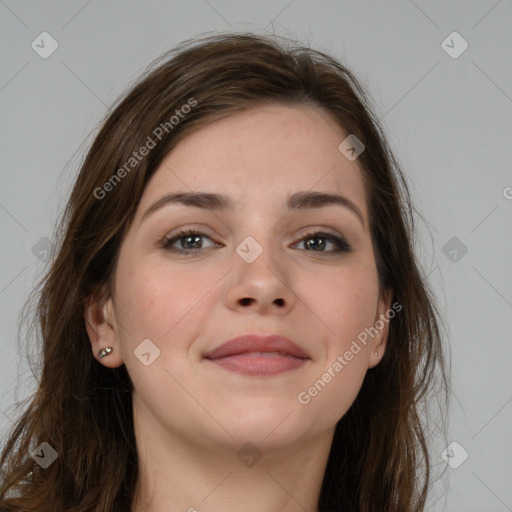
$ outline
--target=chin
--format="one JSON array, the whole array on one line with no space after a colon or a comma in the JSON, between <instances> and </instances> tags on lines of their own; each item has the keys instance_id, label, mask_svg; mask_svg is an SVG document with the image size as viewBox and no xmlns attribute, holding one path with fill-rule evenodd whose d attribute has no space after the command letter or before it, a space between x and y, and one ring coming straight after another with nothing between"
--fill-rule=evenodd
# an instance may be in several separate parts
<instances>
[{"instance_id":1,"label":"chin","mask_svg":"<svg viewBox=\"0 0 512 512\"><path fill-rule=\"evenodd\" d=\"M250 442L261 448L277 448L292 443L306 434L307 430L307 422L302 418L298 418L298 411L291 409L289 410L282 408L259 408L252 411L241 411L228 421L226 417L226 427L232 436L229 442L241 445Z\"/></svg>"}]
</instances>

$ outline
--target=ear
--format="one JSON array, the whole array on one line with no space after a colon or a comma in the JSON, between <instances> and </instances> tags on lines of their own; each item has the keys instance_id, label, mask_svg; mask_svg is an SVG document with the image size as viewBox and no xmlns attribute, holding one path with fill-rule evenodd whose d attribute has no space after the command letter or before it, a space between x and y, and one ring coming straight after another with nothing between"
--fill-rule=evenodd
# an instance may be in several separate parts
<instances>
[{"instance_id":1,"label":"ear","mask_svg":"<svg viewBox=\"0 0 512 512\"><path fill-rule=\"evenodd\" d=\"M112 299L105 293L99 293L87 297L84 304L84 317L86 328L94 358L104 366L110 368L116 368L123 364L118 336L115 327L115 314ZM106 347L112 347L112 352L103 358L99 359L99 352Z\"/></svg>"},{"instance_id":2,"label":"ear","mask_svg":"<svg viewBox=\"0 0 512 512\"><path fill-rule=\"evenodd\" d=\"M389 324L392 317L396 314L395 310L391 309L392 291L388 289L384 292L379 300L376 315L373 326L377 330L377 334L372 339L373 343L369 344L371 351L369 358L368 368L372 368L380 362L385 352L389 333Z\"/></svg>"}]
</instances>

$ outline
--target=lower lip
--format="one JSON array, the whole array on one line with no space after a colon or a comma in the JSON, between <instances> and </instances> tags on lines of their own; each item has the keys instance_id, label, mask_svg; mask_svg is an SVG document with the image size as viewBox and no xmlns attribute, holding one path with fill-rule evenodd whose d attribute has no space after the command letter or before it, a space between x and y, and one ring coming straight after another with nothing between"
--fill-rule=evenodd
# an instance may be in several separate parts
<instances>
[{"instance_id":1,"label":"lower lip","mask_svg":"<svg viewBox=\"0 0 512 512\"><path fill-rule=\"evenodd\" d=\"M246 375L261 376L278 374L298 368L302 366L306 363L307 359L303 359L291 356L252 356L245 354L237 354L232 356L209 360L220 366L227 370Z\"/></svg>"}]
</instances>

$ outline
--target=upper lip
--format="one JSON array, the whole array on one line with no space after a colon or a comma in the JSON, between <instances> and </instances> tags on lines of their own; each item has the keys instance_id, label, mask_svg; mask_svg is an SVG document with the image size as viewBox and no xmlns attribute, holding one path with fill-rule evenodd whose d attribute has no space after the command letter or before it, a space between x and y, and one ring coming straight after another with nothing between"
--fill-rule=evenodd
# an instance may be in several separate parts
<instances>
[{"instance_id":1,"label":"upper lip","mask_svg":"<svg viewBox=\"0 0 512 512\"><path fill-rule=\"evenodd\" d=\"M287 338L279 335L262 336L254 334L248 334L235 337L216 348L205 353L204 357L208 359L217 359L245 353L258 352L277 352L284 355L288 355L303 359L309 359L310 355L303 349Z\"/></svg>"}]
</instances>

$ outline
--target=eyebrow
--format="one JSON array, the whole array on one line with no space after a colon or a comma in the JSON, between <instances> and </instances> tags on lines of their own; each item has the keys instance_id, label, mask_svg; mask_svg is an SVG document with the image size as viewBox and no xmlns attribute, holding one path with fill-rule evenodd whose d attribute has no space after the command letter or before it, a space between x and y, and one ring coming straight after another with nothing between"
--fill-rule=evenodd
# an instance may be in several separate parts
<instances>
[{"instance_id":1,"label":"eyebrow","mask_svg":"<svg viewBox=\"0 0 512 512\"><path fill-rule=\"evenodd\" d=\"M212 210L217 211L222 210L233 209L234 204L232 200L227 196L219 194L199 192L184 192L180 193L171 193L162 197L147 209L142 216L140 223L151 214L165 206L171 204L181 204L186 206ZM289 210L317 209L332 205L336 205L344 207L353 212L359 219L364 227L365 226L364 219L360 209L349 199L341 195L323 192L305 191L292 194L288 199L287 206Z\"/></svg>"}]
</instances>

